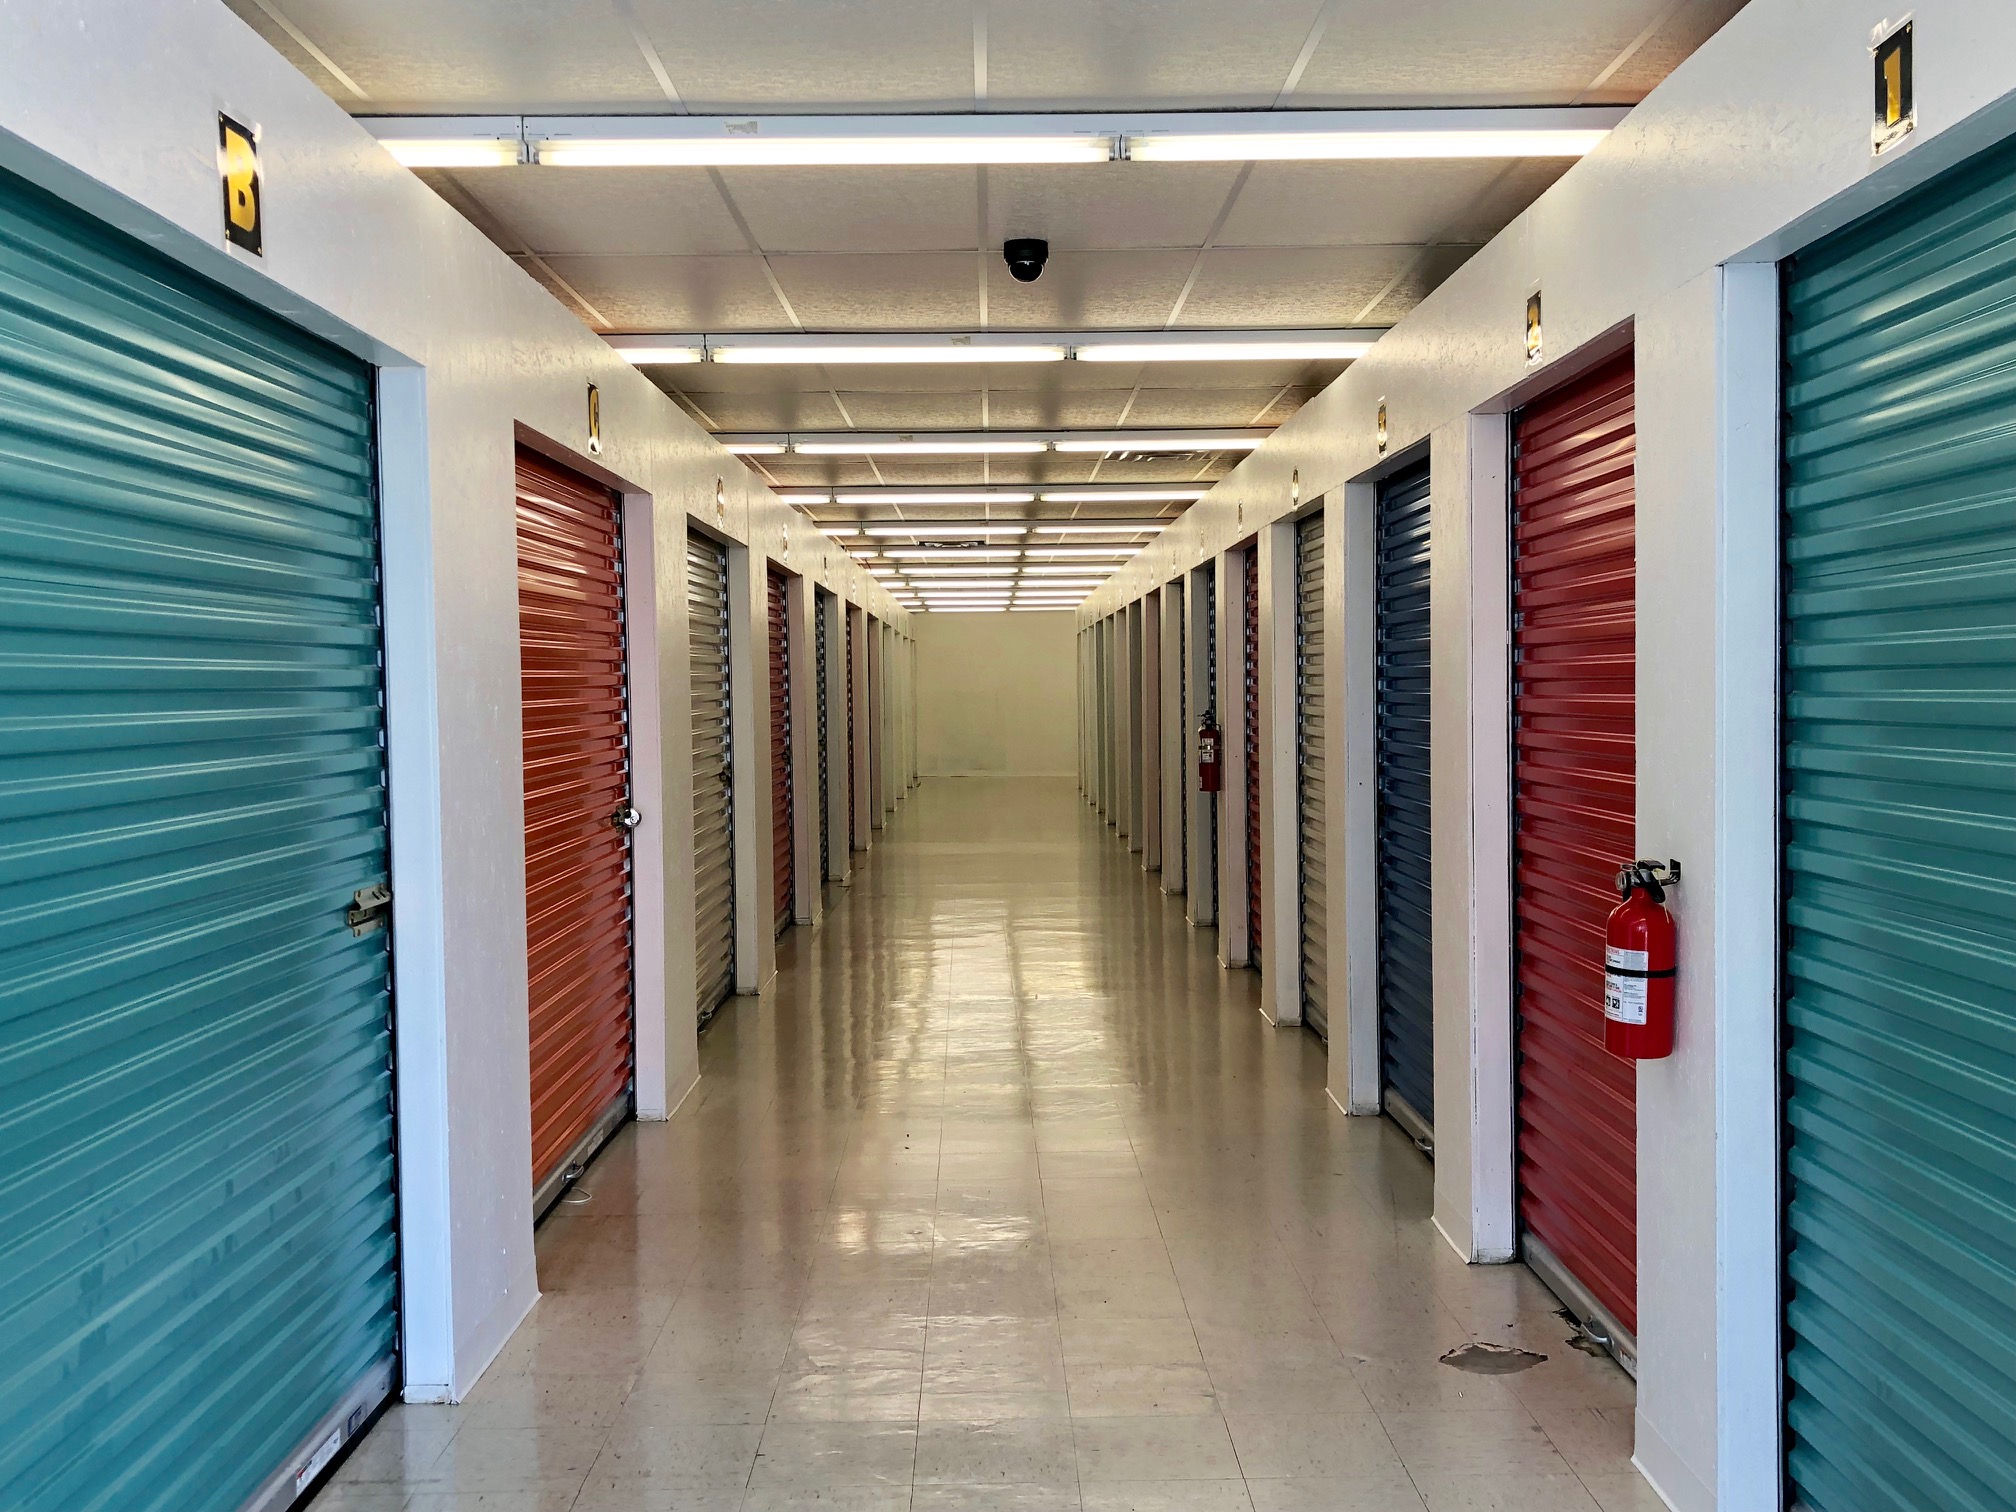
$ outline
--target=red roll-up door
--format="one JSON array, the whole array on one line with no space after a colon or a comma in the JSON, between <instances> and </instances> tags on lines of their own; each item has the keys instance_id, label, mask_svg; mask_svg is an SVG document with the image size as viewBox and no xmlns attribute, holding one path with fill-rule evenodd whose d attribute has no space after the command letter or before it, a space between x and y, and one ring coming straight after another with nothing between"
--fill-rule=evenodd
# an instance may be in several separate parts
<instances>
[{"instance_id":1,"label":"red roll-up door","mask_svg":"<svg viewBox=\"0 0 2016 1512\"><path fill-rule=\"evenodd\" d=\"M769 662L772 781L773 889L776 931L780 934L793 923L795 889L794 798L792 763L792 724L788 603L789 577L773 569L768 577Z\"/></svg>"},{"instance_id":2,"label":"red roll-up door","mask_svg":"<svg viewBox=\"0 0 2016 1512\"><path fill-rule=\"evenodd\" d=\"M1262 969L1261 850L1259 667L1259 553L1257 543L1243 552L1244 590L1244 615L1242 635L1244 702L1245 794L1247 820L1246 881L1250 964L1255 971Z\"/></svg>"},{"instance_id":3,"label":"red roll-up door","mask_svg":"<svg viewBox=\"0 0 2016 1512\"><path fill-rule=\"evenodd\" d=\"M626 1110L631 1092L633 997L627 702L619 502L611 491L521 449L517 459L516 500L522 688L533 1186L541 1209L557 1195L568 1167L588 1158Z\"/></svg>"},{"instance_id":4,"label":"red roll-up door","mask_svg":"<svg viewBox=\"0 0 2016 1512\"><path fill-rule=\"evenodd\" d=\"M848 797L848 844L850 851L855 847L856 825L856 727L855 694L856 642L855 617L850 606L843 606L846 618L846 659L845 668L847 732L846 771L845 785Z\"/></svg>"},{"instance_id":5,"label":"red roll-up door","mask_svg":"<svg viewBox=\"0 0 2016 1512\"><path fill-rule=\"evenodd\" d=\"M1604 920L1616 901L1613 877L1635 850L1635 439L1633 365L1629 353L1524 409L1516 419L1513 511L1514 913L1519 1217L1536 1269L1564 1271L1629 1332L1636 1328L1635 1066L1603 1049Z\"/></svg>"}]
</instances>

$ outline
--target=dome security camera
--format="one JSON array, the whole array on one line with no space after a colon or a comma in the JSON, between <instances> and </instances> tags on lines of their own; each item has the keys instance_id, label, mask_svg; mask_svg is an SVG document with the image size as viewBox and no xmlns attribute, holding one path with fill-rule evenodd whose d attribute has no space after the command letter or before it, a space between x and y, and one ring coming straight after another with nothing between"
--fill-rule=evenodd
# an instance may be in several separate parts
<instances>
[{"instance_id":1,"label":"dome security camera","mask_svg":"<svg viewBox=\"0 0 2016 1512\"><path fill-rule=\"evenodd\" d=\"M1028 283L1036 281L1040 277L1047 262L1049 251L1048 241L1040 238L1022 237L1007 239L1003 249L1004 258L1012 276L1019 282Z\"/></svg>"}]
</instances>

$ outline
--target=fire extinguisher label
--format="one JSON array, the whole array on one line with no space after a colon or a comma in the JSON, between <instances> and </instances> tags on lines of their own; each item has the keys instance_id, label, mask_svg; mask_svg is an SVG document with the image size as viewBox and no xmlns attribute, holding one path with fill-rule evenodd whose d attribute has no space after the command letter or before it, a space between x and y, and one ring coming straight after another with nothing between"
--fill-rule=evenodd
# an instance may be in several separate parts
<instances>
[{"instance_id":1,"label":"fire extinguisher label","mask_svg":"<svg viewBox=\"0 0 2016 1512\"><path fill-rule=\"evenodd\" d=\"M1606 946L1606 972L1604 1010L1606 1019L1625 1024L1644 1025L1647 1021L1648 981L1644 974L1649 968L1648 952ZM1634 975L1618 975L1620 971L1638 973Z\"/></svg>"}]
</instances>

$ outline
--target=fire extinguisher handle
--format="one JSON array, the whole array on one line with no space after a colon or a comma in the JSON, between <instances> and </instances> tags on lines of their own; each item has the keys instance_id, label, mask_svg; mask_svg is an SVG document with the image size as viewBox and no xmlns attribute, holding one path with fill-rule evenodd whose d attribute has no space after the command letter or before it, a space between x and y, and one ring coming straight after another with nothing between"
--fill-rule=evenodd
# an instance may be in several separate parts
<instances>
[{"instance_id":1,"label":"fire extinguisher handle","mask_svg":"<svg viewBox=\"0 0 2016 1512\"><path fill-rule=\"evenodd\" d=\"M1655 903L1664 903L1666 890L1680 885L1682 871L1681 864L1677 859L1664 862L1640 859L1632 861L1620 870L1616 881L1621 896L1628 897L1634 887L1643 888Z\"/></svg>"}]
</instances>

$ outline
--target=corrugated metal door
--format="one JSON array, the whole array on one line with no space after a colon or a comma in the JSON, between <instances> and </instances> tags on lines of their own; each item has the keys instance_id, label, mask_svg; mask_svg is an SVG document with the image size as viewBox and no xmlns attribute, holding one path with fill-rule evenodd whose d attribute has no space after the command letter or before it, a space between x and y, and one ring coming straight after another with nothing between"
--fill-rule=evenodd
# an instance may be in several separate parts
<instances>
[{"instance_id":1,"label":"corrugated metal door","mask_svg":"<svg viewBox=\"0 0 2016 1512\"><path fill-rule=\"evenodd\" d=\"M821 886L831 874L830 856L831 816L830 794L829 639L827 616L831 595L822 590L815 590L814 613L815 636L816 726L817 744L820 880Z\"/></svg>"},{"instance_id":2,"label":"corrugated metal door","mask_svg":"<svg viewBox=\"0 0 2016 1512\"><path fill-rule=\"evenodd\" d=\"M1628 1334L1636 1327L1635 1064L1605 1052L1602 1031L1603 936L1617 870L1635 851L1635 448L1633 366L1628 353L1528 407L1516 417L1513 510L1514 918L1519 1216L1530 1261L1578 1308L1577 1286Z\"/></svg>"},{"instance_id":3,"label":"corrugated metal door","mask_svg":"<svg viewBox=\"0 0 2016 1512\"><path fill-rule=\"evenodd\" d=\"M704 1023L732 993L736 975L733 841L731 706L727 564L725 549L713 540L689 529L687 544L690 685L692 702L696 970L697 1014Z\"/></svg>"},{"instance_id":4,"label":"corrugated metal door","mask_svg":"<svg viewBox=\"0 0 2016 1512\"><path fill-rule=\"evenodd\" d=\"M1890 1507L1985 1512L2016 1507L2016 923L2016 328L2016 154L2000 149L1799 256L1787 268L1785 311L1783 943L1788 1453L1796 1500L1824 1512Z\"/></svg>"},{"instance_id":5,"label":"corrugated metal door","mask_svg":"<svg viewBox=\"0 0 2016 1512\"><path fill-rule=\"evenodd\" d=\"M1222 774L1226 747L1231 733L1222 729L1218 708L1219 684L1217 574L1215 570L1205 573L1205 605L1203 619L1205 627L1205 684L1207 689L1208 709L1213 725L1220 728L1220 768ZM1210 919L1220 922L1220 805L1223 800L1215 794L1206 805L1208 850L1205 869L1210 901Z\"/></svg>"},{"instance_id":6,"label":"corrugated metal door","mask_svg":"<svg viewBox=\"0 0 2016 1512\"><path fill-rule=\"evenodd\" d=\"M1323 515L1320 509L1297 525L1296 639L1296 686L1301 954L1301 994L1305 1023L1327 1041L1326 861L1324 679L1323 594Z\"/></svg>"},{"instance_id":7,"label":"corrugated metal door","mask_svg":"<svg viewBox=\"0 0 2016 1512\"><path fill-rule=\"evenodd\" d=\"M1382 482L1377 504L1376 631L1376 818L1379 876L1378 917L1378 986L1382 1102L1412 1135L1433 1137L1432 898L1430 848L1430 537L1429 464L1425 459Z\"/></svg>"},{"instance_id":8,"label":"corrugated metal door","mask_svg":"<svg viewBox=\"0 0 2016 1512\"><path fill-rule=\"evenodd\" d=\"M0 1329L9 1360L0 1399L0 1505L32 1511L284 1507L311 1452L388 1394L398 1334L388 933L354 935L345 918L357 889L388 882L372 370L12 179L0 175L0 856L0 1193Z\"/></svg>"},{"instance_id":9,"label":"corrugated metal door","mask_svg":"<svg viewBox=\"0 0 2016 1512\"><path fill-rule=\"evenodd\" d=\"M848 842L851 853L856 833L856 753L855 669L857 662L855 619L851 607L843 605L846 621L846 667L847 765L846 788L848 796Z\"/></svg>"},{"instance_id":10,"label":"corrugated metal door","mask_svg":"<svg viewBox=\"0 0 2016 1512\"><path fill-rule=\"evenodd\" d=\"M628 1110L632 1085L633 993L627 679L619 501L613 492L522 449L517 457L516 499L523 733L532 1145L531 1168L537 1213L560 1195L567 1170L578 1168Z\"/></svg>"},{"instance_id":11,"label":"corrugated metal door","mask_svg":"<svg viewBox=\"0 0 2016 1512\"><path fill-rule=\"evenodd\" d=\"M1242 671L1244 694L1245 807L1246 811L1245 898L1249 935L1249 965L1258 972L1262 964L1262 876L1260 778L1261 749L1259 703L1259 552L1256 544L1242 551L1244 617L1242 639Z\"/></svg>"},{"instance_id":12,"label":"corrugated metal door","mask_svg":"<svg viewBox=\"0 0 2016 1512\"><path fill-rule=\"evenodd\" d=\"M789 577L773 570L768 574L768 661L770 720L774 930L780 935L793 923L795 900L795 831L789 619L788 608Z\"/></svg>"}]
</instances>

